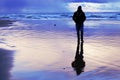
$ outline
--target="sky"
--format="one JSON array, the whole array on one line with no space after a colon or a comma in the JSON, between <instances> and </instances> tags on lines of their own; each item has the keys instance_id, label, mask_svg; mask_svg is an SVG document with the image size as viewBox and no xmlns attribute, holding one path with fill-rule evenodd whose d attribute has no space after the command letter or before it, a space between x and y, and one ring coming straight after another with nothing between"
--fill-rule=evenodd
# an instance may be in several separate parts
<instances>
[{"instance_id":1,"label":"sky","mask_svg":"<svg viewBox=\"0 0 120 80\"><path fill-rule=\"evenodd\" d=\"M116 12L115 11L119 12L120 10L120 0L0 0L0 12L8 12L6 13L11 12L15 13L19 12L17 13L22 12L26 12L31 13L31 12L35 13L39 13L44 12L42 13L53 12L74 12L80 4L82 6L84 11L87 12L103 12L101 11L105 12L108 11L112 12L112 11Z\"/></svg>"},{"instance_id":2,"label":"sky","mask_svg":"<svg viewBox=\"0 0 120 80\"><path fill-rule=\"evenodd\" d=\"M120 0L67 0L65 1L76 2L88 2L101 3L112 2L116 2L120 1Z\"/></svg>"}]
</instances>

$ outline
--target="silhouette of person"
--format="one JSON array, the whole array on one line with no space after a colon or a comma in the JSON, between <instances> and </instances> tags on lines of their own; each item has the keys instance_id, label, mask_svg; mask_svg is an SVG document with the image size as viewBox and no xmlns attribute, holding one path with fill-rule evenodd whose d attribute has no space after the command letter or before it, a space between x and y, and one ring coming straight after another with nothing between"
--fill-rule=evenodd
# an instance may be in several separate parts
<instances>
[{"instance_id":1,"label":"silhouette of person","mask_svg":"<svg viewBox=\"0 0 120 80\"><path fill-rule=\"evenodd\" d=\"M83 24L86 19L85 13L82 11L82 7L80 5L77 10L76 12L75 10L73 17L72 17L74 21L76 24L76 28L78 41L80 44L80 36L81 36L81 40L83 43L83 37L84 25ZM81 31L81 35L80 34Z\"/></svg>"},{"instance_id":2,"label":"silhouette of person","mask_svg":"<svg viewBox=\"0 0 120 80\"><path fill-rule=\"evenodd\" d=\"M85 66L85 61L82 59L84 58L83 55L84 51L83 53L83 45L84 39L83 38L84 26L84 22L86 19L85 13L82 11L82 7L80 5L77 10L76 12L75 10L73 17L72 17L74 21L76 24L77 38L77 47L76 52L75 59L71 64L75 71L76 71L77 75L79 75L82 71L83 73L83 70ZM81 38L81 43L80 41Z\"/></svg>"}]
</instances>

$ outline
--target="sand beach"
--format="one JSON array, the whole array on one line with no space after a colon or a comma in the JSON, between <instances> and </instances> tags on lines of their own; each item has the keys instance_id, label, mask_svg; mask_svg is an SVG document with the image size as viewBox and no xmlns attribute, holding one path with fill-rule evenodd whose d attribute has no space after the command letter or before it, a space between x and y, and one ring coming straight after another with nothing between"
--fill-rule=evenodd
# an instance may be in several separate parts
<instances>
[{"instance_id":1,"label":"sand beach","mask_svg":"<svg viewBox=\"0 0 120 80\"><path fill-rule=\"evenodd\" d=\"M80 75L76 75L76 71L72 68L71 64L74 59L77 45L77 38L75 29L75 25L72 19L60 19L52 20L48 19L50 20L0 20L0 66L1 64L0 70L2 70L2 72L0 72L0 80L120 80L120 57L119 59L120 53L119 55L120 49L120 21L118 20L87 20L84 25L84 41L83 46L85 66L83 71Z\"/></svg>"}]
</instances>

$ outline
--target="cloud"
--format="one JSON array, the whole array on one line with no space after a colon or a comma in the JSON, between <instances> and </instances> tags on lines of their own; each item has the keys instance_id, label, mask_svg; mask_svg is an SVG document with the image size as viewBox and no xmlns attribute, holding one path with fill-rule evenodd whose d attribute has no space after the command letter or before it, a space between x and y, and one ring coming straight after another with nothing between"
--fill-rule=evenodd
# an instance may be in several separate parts
<instances>
[{"instance_id":1,"label":"cloud","mask_svg":"<svg viewBox=\"0 0 120 80\"><path fill-rule=\"evenodd\" d=\"M73 12L76 10L79 5L81 5L83 10L86 12L120 12L120 4L119 6L120 2L114 2L114 5L112 2L108 3L99 3L85 2L71 2L73 3L69 3L68 8Z\"/></svg>"},{"instance_id":2,"label":"cloud","mask_svg":"<svg viewBox=\"0 0 120 80\"><path fill-rule=\"evenodd\" d=\"M22 12L37 13L44 12L42 13L49 12L54 12L58 13L63 12L75 11L77 6L80 5L82 5L84 10L87 11L105 11L109 10L110 12L110 10L115 11L120 11L119 9L120 9L119 2L116 2L120 0L0 0L0 12L4 12L9 13L7 12L13 13ZM70 1L74 1L73 2L71 5ZM114 1L114 5L113 3Z\"/></svg>"},{"instance_id":3,"label":"cloud","mask_svg":"<svg viewBox=\"0 0 120 80\"><path fill-rule=\"evenodd\" d=\"M68 0L66 1L75 2L91 2L98 3L102 3L115 2L120 2L120 0Z\"/></svg>"}]
</instances>

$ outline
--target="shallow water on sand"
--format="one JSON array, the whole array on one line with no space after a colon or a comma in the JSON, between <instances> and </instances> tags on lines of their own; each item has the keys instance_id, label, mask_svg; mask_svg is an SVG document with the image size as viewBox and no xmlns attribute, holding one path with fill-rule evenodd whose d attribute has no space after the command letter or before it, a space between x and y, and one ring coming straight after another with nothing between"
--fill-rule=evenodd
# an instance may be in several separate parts
<instances>
[{"instance_id":1,"label":"shallow water on sand","mask_svg":"<svg viewBox=\"0 0 120 80\"><path fill-rule=\"evenodd\" d=\"M12 61L5 60L6 59L5 55L1 55L4 57L4 62L12 65L7 71L0 80L2 79L5 80L5 78L5 77L9 77L6 80L34 80L32 79L39 80L80 80L78 79L87 80L119 80L120 78L119 76L120 72L120 62L119 55L120 57L119 51L120 53L119 47L120 39L119 34L120 36L120 29L119 25L120 25L118 21L105 21L107 22L101 21L102 22L96 21L86 21L85 25L84 50L84 59L86 63L85 67L84 72L77 76L75 72L71 66L71 64L74 59L76 48L76 34L73 22L67 20L63 22L59 20L29 20L25 21L14 21L12 25L8 25L8 27L0 27L1 32L0 35L0 49L1 47L0 53L3 49L15 51L14 53L9 52L6 54L15 54L10 56L13 57L9 59ZM0 67L2 70L3 68L4 67ZM10 77L7 76L10 75ZM5 64L0 64L3 65ZM4 74L4 69L3 72Z\"/></svg>"}]
</instances>

